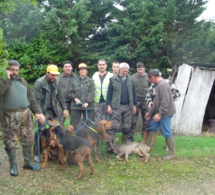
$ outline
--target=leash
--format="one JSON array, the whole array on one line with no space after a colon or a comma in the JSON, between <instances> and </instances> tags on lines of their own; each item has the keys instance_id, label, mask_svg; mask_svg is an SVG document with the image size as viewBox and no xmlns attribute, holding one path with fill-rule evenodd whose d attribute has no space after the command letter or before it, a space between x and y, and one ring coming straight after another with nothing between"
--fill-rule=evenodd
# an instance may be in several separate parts
<instances>
[{"instance_id":1,"label":"leash","mask_svg":"<svg viewBox=\"0 0 215 195\"><path fill-rule=\"evenodd\" d=\"M75 132L75 136L77 132L84 127L87 127L91 130L96 133L98 133L97 130L96 130L92 127L91 127L86 124L88 120L89 121L93 124L95 124L88 116L88 112L86 107L85 110L85 114L86 118L83 125L76 130L75 130L74 134Z\"/></svg>"},{"instance_id":2,"label":"leash","mask_svg":"<svg viewBox=\"0 0 215 195\"><path fill-rule=\"evenodd\" d=\"M33 168L34 171L38 169L39 168L40 156L40 138L39 127L39 123L37 119L36 122L36 130L38 134L37 143L38 145L38 149L37 147L38 151L38 156L39 160L37 161L35 166Z\"/></svg>"},{"instance_id":3,"label":"leash","mask_svg":"<svg viewBox=\"0 0 215 195\"><path fill-rule=\"evenodd\" d=\"M40 158L40 135L41 135L39 131L39 122L40 121L36 120L36 130L38 135L37 140L38 148L37 146L38 152L38 162L37 160L36 164L33 168L34 171L38 169L39 168ZM45 121L45 125L49 125L50 127L50 123L47 121Z\"/></svg>"}]
</instances>

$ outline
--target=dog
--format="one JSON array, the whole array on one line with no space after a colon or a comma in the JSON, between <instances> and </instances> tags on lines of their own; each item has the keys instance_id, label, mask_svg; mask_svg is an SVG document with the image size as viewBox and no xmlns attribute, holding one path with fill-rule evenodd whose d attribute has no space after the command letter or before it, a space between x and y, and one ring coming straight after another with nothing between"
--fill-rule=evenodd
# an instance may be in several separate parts
<instances>
[{"instance_id":1,"label":"dog","mask_svg":"<svg viewBox=\"0 0 215 195\"><path fill-rule=\"evenodd\" d=\"M125 155L125 158L126 162L129 162L128 158L130 154L135 153L142 157L144 162L148 162L149 156L148 151L149 153L150 148L145 144L141 142L142 143L135 142L131 142L125 143L121 145L116 145L116 141L117 142L119 138L115 138L113 142L112 148L111 148L114 154L116 154L116 158L119 160L122 160L121 156Z\"/></svg>"},{"instance_id":2,"label":"dog","mask_svg":"<svg viewBox=\"0 0 215 195\"><path fill-rule=\"evenodd\" d=\"M92 124L92 122L87 122L85 126L83 126L83 123L78 125L76 128L76 136L78 136L87 139L89 143L90 143L97 154L99 154L98 147L99 140L104 140L108 143L112 142L111 141L111 137L108 135L107 130L111 128L113 122L105 120L102 120L98 122L97 125ZM95 155L96 162L100 162L98 155Z\"/></svg>"},{"instance_id":3,"label":"dog","mask_svg":"<svg viewBox=\"0 0 215 195\"><path fill-rule=\"evenodd\" d=\"M50 144L50 127L45 129L40 133L40 159L43 163L44 159L44 153L47 148ZM72 125L68 125L65 131L68 135L74 135L74 127ZM58 148L56 147L52 147L52 150L51 147L49 153L52 157L57 156L58 156ZM38 149L37 147L38 135L36 131L35 134L35 142L34 149L36 153ZM59 125L61 124L57 121L54 121L48 120L48 124L52 125ZM44 121L39 121L40 125L45 125ZM59 159L56 161L59 162ZM63 128L62 125L61 127Z\"/></svg>"},{"instance_id":4,"label":"dog","mask_svg":"<svg viewBox=\"0 0 215 195\"><path fill-rule=\"evenodd\" d=\"M94 165L91 158L91 154L92 150L96 155L96 152L88 141L84 138L76 136L71 136L66 134L61 126L53 126L55 127L50 129L50 134L51 140L54 140L55 145L51 145L47 148L56 147L63 148L63 151L59 148L59 155L61 159L61 163L65 163L65 159L67 159L67 155L74 155L75 153L75 159L78 165L80 170L78 175L74 179L79 179L83 176L85 171L83 163L85 157L87 157L89 163L91 168L91 175L94 175ZM46 153L44 164L47 162L48 150ZM63 152L64 151L66 152L66 156L64 156Z\"/></svg>"}]
</instances>

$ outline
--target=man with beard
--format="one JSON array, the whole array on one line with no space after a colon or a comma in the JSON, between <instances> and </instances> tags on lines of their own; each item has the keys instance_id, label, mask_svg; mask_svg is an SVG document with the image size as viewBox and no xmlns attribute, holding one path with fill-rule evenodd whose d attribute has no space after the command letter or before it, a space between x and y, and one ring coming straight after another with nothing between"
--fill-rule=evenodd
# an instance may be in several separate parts
<instances>
[{"instance_id":1,"label":"man with beard","mask_svg":"<svg viewBox=\"0 0 215 195\"><path fill-rule=\"evenodd\" d=\"M9 67L6 71L8 76L6 80L0 79L0 120L2 123L2 133L3 141L5 145L5 150L9 158L10 168L10 175L14 176L18 176L18 172L16 160L16 151L18 139L21 142L24 161L23 169L34 169L34 165L31 161L31 147L34 143L33 126L32 119L32 115L31 110L34 114L36 119L39 120L41 119L44 120L44 116L41 112L41 110L37 105L35 100L32 94L29 86L26 80L19 76L19 72L20 66L19 62L15 60L8 61Z\"/></svg>"},{"instance_id":2,"label":"man with beard","mask_svg":"<svg viewBox=\"0 0 215 195\"><path fill-rule=\"evenodd\" d=\"M37 80L34 85L33 92L35 98L38 106L41 109L47 120L55 120L60 121L61 116L60 115L59 110L57 106L59 105L63 111L62 116L66 119L68 115L68 111L66 105L66 104L61 85L60 84L59 80L55 78L60 74L56 65L51 64L47 67L46 74ZM46 127L44 126L40 126L40 130L44 130L42 129ZM37 150L35 146L35 153L37 153ZM38 158L39 157L35 157L36 162ZM37 136L35 136L36 141L37 140Z\"/></svg>"}]
</instances>

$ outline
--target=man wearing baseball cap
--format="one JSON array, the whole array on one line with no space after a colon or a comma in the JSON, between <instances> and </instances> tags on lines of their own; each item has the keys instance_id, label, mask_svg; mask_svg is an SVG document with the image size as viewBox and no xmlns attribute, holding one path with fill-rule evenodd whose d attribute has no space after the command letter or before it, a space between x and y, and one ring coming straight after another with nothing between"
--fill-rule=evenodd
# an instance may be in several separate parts
<instances>
[{"instance_id":1,"label":"man wearing baseball cap","mask_svg":"<svg viewBox=\"0 0 215 195\"><path fill-rule=\"evenodd\" d=\"M170 160L174 158L175 156L175 144L171 129L171 119L175 112L176 112L171 90L170 85L163 79L159 70L157 69L150 69L148 73L148 77L150 82L156 85L155 89L156 93L156 95L154 98L152 106L146 114L145 116L146 120L150 120L149 127L150 132L149 139L157 134L159 127L161 127L162 134L165 138L169 149L169 153L165 156L164 155L163 160ZM152 147L151 143L148 147Z\"/></svg>"},{"instance_id":2,"label":"man wearing baseball cap","mask_svg":"<svg viewBox=\"0 0 215 195\"><path fill-rule=\"evenodd\" d=\"M59 105L63 111L62 115L66 118L68 115L68 111L66 107L66 104L62 89L59 82L56 78L60 73L57 66L53 64L52 64L47 67L46 74L40 78L35 82L33 90L33 94L36 100L38 107L41 109L47 120L56 120L60 122L60 114L57 105ZM37 149L35 146L35 153L37 153ZM40 130L45 127L40 126ZM37 139L37 135L36 138L34 139Z\"/></svg>"}]
</instances>

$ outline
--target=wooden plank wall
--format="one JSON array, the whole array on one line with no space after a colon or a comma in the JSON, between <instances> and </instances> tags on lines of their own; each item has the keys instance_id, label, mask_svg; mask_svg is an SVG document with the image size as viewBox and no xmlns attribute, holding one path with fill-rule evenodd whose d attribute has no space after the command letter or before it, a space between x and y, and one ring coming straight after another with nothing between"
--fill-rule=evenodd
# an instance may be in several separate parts
<instances>
[{"instance_id":1,"label":"wooden plank wall","mask_svg":"<svg viewBox=\"0 0 215 195\"><path fill-rule=\"evenodd\" d=\"M176 80L175 79L175 84L177 88L180 92L181 94L180 98L175 102L176 112L172 119L172 130L175 134L176 133L178 132L177 127L178 129L178 124L180 120L182 109L183 105L187 90L188 86L189 86L190 76L191 73L192 67L186 64L184 64L179 67L179 68Z\"/></svg>"},{"instance_id":2,"label":"wooden plank wall","mask_svg":"<svg viewBox=\"0 0 215 195\"><path fill-rule=\"evenodd\" d=\"M177 113L175 117L173 124L175 125L174 128L173 132L177 134L188 135L197 135L201 134L202 130L203 116L204 118L205 111L214 81L215 77L215 71L205 70L199 68L195 68L191 67L192 71L190 72L191 78L189 85L184 79L184 85L185 89L178 89L183 93L182 99L181 98L176 103L176 109L181 113ZM187 77L187 72L190 68L184 68L181 73L182 75L186 75ZM181 111L178 104L181 104L181 102L183 98L183 102L181 106ZM187 66L189 65L185 65L185 67ZM185 93L184 95L184 91L186 91ZM187 89L186 87L187 84Z\"/></svg>"}]
</instances>

